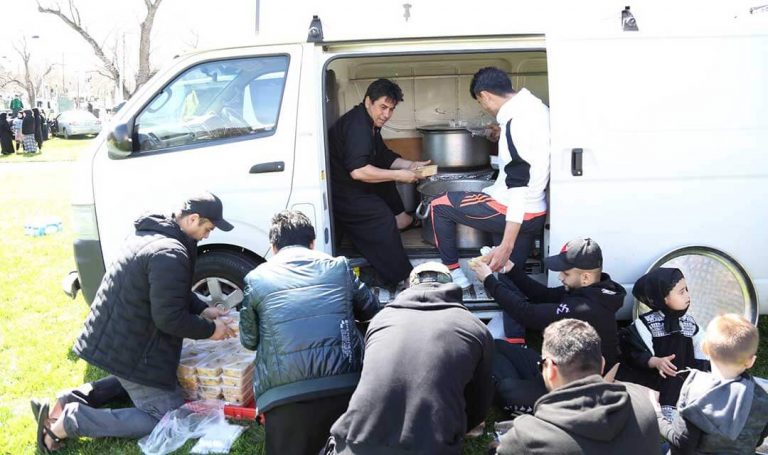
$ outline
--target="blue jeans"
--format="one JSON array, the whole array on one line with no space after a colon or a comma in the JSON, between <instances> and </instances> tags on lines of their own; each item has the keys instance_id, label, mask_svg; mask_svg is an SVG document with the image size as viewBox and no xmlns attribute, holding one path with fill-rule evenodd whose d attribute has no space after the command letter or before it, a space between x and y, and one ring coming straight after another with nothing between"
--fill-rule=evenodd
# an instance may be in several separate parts
<instances>
[{"instance_id":1,"label":"blue jeans","mask_svg":"<svg viewBox=\"0 0 768 455\"><path fill-rule=\"evenodd\" d=\"M151 433L158 422L168 412L174 410L185 403L179 386L172 390L166 390L142 385L113 376L109 376L100 380L82 386L64 393L57 398L63 407L64 429L69 437L116 437L139 438ZM115 409L103 408L98 407L127 395L136 407Z\"/></svg>"}]
</instances>

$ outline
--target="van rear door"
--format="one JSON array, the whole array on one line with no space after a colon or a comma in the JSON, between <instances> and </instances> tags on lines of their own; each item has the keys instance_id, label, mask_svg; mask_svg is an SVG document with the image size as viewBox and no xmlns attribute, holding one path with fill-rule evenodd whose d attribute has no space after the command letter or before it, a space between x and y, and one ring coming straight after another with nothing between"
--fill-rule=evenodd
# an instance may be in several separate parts
<instances>
[{"instance_id":1,"label":"van rear door","mask_svg":"<svg viewBox=\"0 0 768 455\"><path fill-rule=\"evenodd\" d=\"M224 216L236 226L230 233L215 231L207 242L237 245L263 256L268 250L268 227L271 216L286 207L292 186L301 50L301 45L290 45L233 49L197 54L182 60L171 69L152 80L153 88L143 92L140 108L130 115L129 125L133 139L132 150L124 156L102 150L94 157L93 180L99 230L106 263L112 262L123 238L132 231L132 220L147 210L173 210L188 193L207 189L217 194L224 202Z\"/></svg>"},{"instance_id":2,"label":"van rear door","mask_svg":"<svg viewBox=\"0 0 768 455\"><path fill-rule=\"evenodd\" d=\"M708 245L729 253L748 270L762 295L768 293L768 263L763 259L768 251L768 237L764 233L768 215L768 163L765 159L765 145L768 141L768 96L765 83L768 78L768 36L736 31L700 35L680 34L655 35L642 32L617 32L599 37L589 31L579 34L547 35L551 114L551 217L550 254L574 236L591 236L603 246L606 269L618 283L632 284L659 256L685 245Z\"/></svg>"}]
</instances>

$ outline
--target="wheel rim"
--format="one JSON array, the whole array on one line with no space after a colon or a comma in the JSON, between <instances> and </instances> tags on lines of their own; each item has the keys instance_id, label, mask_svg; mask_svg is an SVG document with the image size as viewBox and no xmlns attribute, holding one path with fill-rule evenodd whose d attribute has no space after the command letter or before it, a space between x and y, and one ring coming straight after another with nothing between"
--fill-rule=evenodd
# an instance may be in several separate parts
<instances>
[{"instance_id":1,"label":"wheel rim","mask_svg":"<svg viewBox=\"0 0 768 455\"><path fill-rule=\"evenodd\" d=\"M231 309L242 303L244 296L243 292L238 285L229 280L219 277L206 277L194 284L192 290L198 297L210 306L216 306L225 307Z\"/></svg>"}]
</instances>

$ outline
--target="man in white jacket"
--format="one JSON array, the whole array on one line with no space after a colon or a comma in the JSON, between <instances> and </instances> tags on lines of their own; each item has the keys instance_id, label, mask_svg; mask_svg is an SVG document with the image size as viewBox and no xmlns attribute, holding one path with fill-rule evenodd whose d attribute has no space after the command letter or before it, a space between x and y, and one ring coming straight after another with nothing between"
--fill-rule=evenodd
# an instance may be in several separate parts
<instances>
[{"instance_id":1,"label":"man in white jacket","mask_svg":"<svg viewBox=\"0 0 768 455\"><path fill-rule=\"evenodd\" d=\"M453 282L465 289L470 283L459 266L456 233L456 224L464 224L493 234L496 247L491 254L490 269L501 272L510 258L518 267L523 267L528 256L535 236L543 229L547 211L545 191L549 178L549 151L550 143L548 107L525 88L515 91L507 74L498 68L488 67L479 70L474 76L470 86L471 96L476 99L484 110L495 116L500 128L499 141L499 174L494 184L479 192L448 192L431 202L431 215L435 233L435 242L439 250L442 262L452 271Z\"/></svg>"}]
</instances>

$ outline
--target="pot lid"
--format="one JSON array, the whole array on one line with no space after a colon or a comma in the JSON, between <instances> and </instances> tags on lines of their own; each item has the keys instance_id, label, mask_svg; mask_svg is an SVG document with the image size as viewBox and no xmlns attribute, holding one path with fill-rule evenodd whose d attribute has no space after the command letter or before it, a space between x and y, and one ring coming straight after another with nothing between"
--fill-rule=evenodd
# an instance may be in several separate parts
<instances>
[{"instance_id":1,"label":"pot lid","mask_svg":"<svg viewBox=\"0 0 768 455\"><path fill-rule=\"evenodd\" d=\"M468 132L467 127L452 126L448 124L434 124L430 125L426 125L415 128L419 131L423 133L450 132Z\"/></svg>"}]
</instances>

